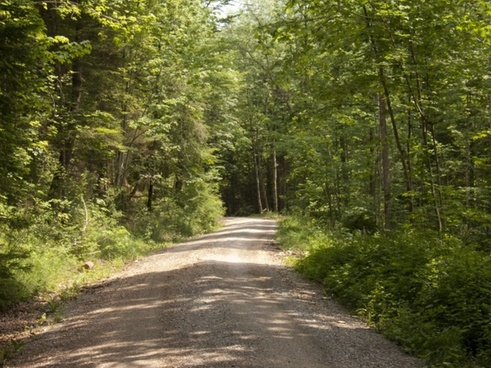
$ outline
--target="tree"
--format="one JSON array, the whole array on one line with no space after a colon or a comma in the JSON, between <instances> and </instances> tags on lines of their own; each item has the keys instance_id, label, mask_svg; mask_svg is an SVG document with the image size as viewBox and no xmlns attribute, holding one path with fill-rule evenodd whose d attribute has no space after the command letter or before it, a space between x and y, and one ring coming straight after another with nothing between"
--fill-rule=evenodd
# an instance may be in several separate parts
<instances>
[{"instance_id":1,"label":"tree","mask_svg":"<svg viewBox=\"0 0 491 368\"><path fill-rule=\"evenodd\" d=\"M279 72L285 53L283 46L277 43L269 32L271 23L279 16L281 3L275 2L247 2L243 7L242 14L229 26L222 30L230 48L235 51L236 62L239 72L243 73L245 85L237 106L238 120L247 137L247 141L242 140L242 155L234 159L242 162L235 164L233 172L229 173L231 182L225 185L224 192L232 193L228 205L230 213L257 211L279 211L282 207L280 199L284 193L284 187L280 184L284 177L280 172L284 158L278 140L281 134L282 126L290 117L288 81L280 76ZM249 37L253 34L254 38Z\"/></svg>"},{"instance_id":2,"label":"tree","mask_svg":"<svg viewBox=\"0 0 491 368\"><path fill-rule=\"evenodd\" d=\"M484 79L488 73L483 61L482 29L486 11L483 4L467 4L444 1L408 3L404 1L368 1L318 2L290 1L286 7L290 17L277 22L272 34L290 50L282 74L291 76L296 86L291 105L295 107L295 116L290 125L299 138L291 141L298 144L298 151L291 145L290 152L296 152L292 165L294 193L305 193L299 203L300 207L318 215L325 214L331 223L338 221L353 222L353 217L372 218L383 228L402 221L430 222L440 232L456 221L455 214L464 202L457 200L462 187L471 184L475 166L467 148L467 159L454 157L459 162L468 162L463 166L465 183L456 180L455 166L448 164L449 154L456 151L456 142L449 134L456 121L468 121L469 101L477 102L476 93L487 95ZM477 108L473 103L473 117L478 110L487 115L488 111L484 104ZM473 127L480 126L489 118L479 114L481 121L473 120ZM320 141L330 146L326 151L311 143ZM316 160L306 165L313 157L310 152L324 158L321 163ZM325 131L325 139L312 136ZM322 175L324 165L331 167ZM472 96L469 100L469 88L472 84Z\"/></svg>"},{"instance_id":3,"label":"tree","mask_svg":"<svg viewBox=\"0 0 491 368\"><path fill-rule=\"evenodd\" d=\"M35 167L38 161L42 161L46 151L46 146L41 133L41 121L49 107L44 93L47 87L45 79L47 72L46 65L47 61L46 48L49 42L44 36L44 25L32 1L21 0L14 3L0 1L0 142L0 217L7 216L4 206L14 206L22 205L29 195L35 192L33 186L39 183L42 173L36 171Z\"/></svg>"}]
</instances>

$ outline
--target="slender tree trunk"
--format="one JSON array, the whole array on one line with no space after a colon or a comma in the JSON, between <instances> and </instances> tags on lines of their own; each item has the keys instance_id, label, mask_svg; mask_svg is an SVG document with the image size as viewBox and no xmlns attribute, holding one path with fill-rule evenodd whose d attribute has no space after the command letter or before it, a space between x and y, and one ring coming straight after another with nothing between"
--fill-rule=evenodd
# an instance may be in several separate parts
<instances>
[{"instance_id":1,"label":"slender tree trunk","mask_svg":"<svg viewBox=\"0 0 491 368\"><path fill-rule=\"evenodd\" d=\"M387 111L385 98L379 94L378 98L379 102L379 118L380 138L382 147L381 148L382 174L382 181L384 204L384 228L389 229L392 227L391 216L391 188L390 169L389 154L388 133L386 115Z\"/></svg>"},{"instance_id":2,"label":"slender tree trunk","mask_svg":"<svg viewBox=\"0 0 491 368\"><path fill-rule=\"evenodd\" d=\"M371 170L368 184L367 188L368 194L373 201L372 204L373 211L376 216L377 225L379 228L383 228L384 221L380 213L380 207L379 182L381 177L380 170L380 163L381 157L379 149L374 149L375 133L374 128L370 128L369 135L370 157L373 162L374 163L370 162L371 166Z\"/></svg>"},{"instance_id":3,"label":"slender tree trunk","mask_svg":"<svg viewBox=\"0 0 491 368\"><path fill-rule=\"evenodd\" d=\"M123 187L125 180L125 170L126 172L125 164L127 159L128 153L118 150L116 160L116 174L115 183L116 187ZM125 137L128 133L127 106L126 96L128 96L130 91L130 77L127 75L125 75L124 89L123 98L121 102L121 110L122 114L121 121L121 128ZM126 62L126 50L123 50L122 54L123 62L123 66Z\"/></svg>"},{"instance_id":4,"label":"slender tree trunk","mask_svg":"<svg viewBox=\"0 0 491 368\"><path fill-rule=\"evenodd\" d=\"M264 210L266 211L270 211L269 201L268 198L268 194L266 189L266 185L267 179L263 179L261 180L260 181L261 191L264 202ZM259 174L261 178L262 170L262 162L261 157L262 156L258 155L258 164Z\"/></svg>"},{"instance_id":5,"label":"slender tree trunk","mask_svg":"<svg viewBox=\"0 0 491 368\"><path fill-rule=\"evenodd\" d=\"M261 188L260 171L257 152L254 152L254 164L256 180L256 187L257 193L258 209L261 214L263 211L263 206L261 197Z\"/></svg>"},{"instance_id":6,"label":"slender tree trunk","mask_svg":"<svg viewBox=\"0 0 491 368\"><path fill-rule=\"evenodd\" d=\"M279 211L279 207L278 188L278 168L277 155L275 142L273 142L273 198L274 212L278 213Z\"/></svg>"},{"instance_id":7,"label":"slender tree trunk","mask_svg":"<svg viewBox=\"0 0 491 368\"><path fill-rule=\"evenodd\" d=\"M330 228L333 229L335 225L335 221L336 217L335 210L333 204L332 192L331 188L329 184L329 179L327 174L326 173L325 184L325 192L328 204L329 212L329 216Z\"/></svg>"},{"instance_id":8,"label":"slender tree trunk","mask_svg":"<svg viewBox=\"0 0 491 368\"><path fill-rule=\"evenodd\" d=\"M341 188L340 190L342 194L343 192L345 196L343 199L343 206L348 207L351 201L351 191L348 189L350 184L350 173L348 165L349 157L349 153L347 141L342 135L339 140L340 149L341 155L341 175L342 179L341 183Z\"/></svg>"},{"instance_id":9,"label":"slender tree trunk","mask_svg":"<svg viewBox=\"0 0 491 368\"><path fill-rule=\"evenodd\" d=\"M335 204L334 208L336 209L336 218L340 218L342 211L343 213L342 200L341 177L338 171L337 170L335 174L335 175L334 198Z\"/></svg>"},{"instance_id":10,"label":"slender tree trunk","mask_svg":"<svg viewBox=\"0 0 491 368\"><path fill-rule=\"evenodd\" d=\"M406 188L410 188L410 180L407 160L407 156L402 145L398 131L398 129L394 111L392 107L391 96L383 67L381 66L378 71L379 81L383 89L386 107L390 119L396 146L400 156L400 160L402 165ZM371 34L372 24L368 11L367 6L363 4L363 9L366 25L369 32L369 40L372 46L375 56L379 58L379 52L378 47L372 33Z\"/></svg>"},{"instance_id":11,"label":"slender tree trunk","mask_svg":"<svg viewBox=\"0 0 491 368\"><path fill-rule=\"evenodd\" d=\"M379 75L380 81L384 91L384 95L386 107L391 123L393 133L396 145L400 156L400 160L403 168L403 171L406 187L409 191L410 185L410 180L407 159L407 155L403 148L398 130L397 124L394 111L392 107L391 96L388 88L387 81L385 75L384 70L381 66L379 69Z\"/></svg>"},{"instance_id":12,"label":"slender tree trunk","mask_svg":"<svg viewBox=\"0 0 491 368\"><path fill-rule=\"evenodd\" d=\"M439 188L441 187L441 173L439 159L439 154L436 140L434 132L433 125L429 123L429 120L423 105L423 94L421 78L417 70L414 75L416 86L416 93L414 93L408 73L404 73L407 85L412 96L415 107L420 116L423 147L425 151L427 167L430 178L430 187L434 204L434 209L437 220L438 229L441 233L444 228L443 218L441 213L442 203L441 193ZM413 43L410 41L409 50L414 65L418 65ZM435 183L435 176L430 151L433 147L433 152L437 178ZM431 135L432 145L431 149L428 138Z\"/></svg>"},{"instance_id":13,"label":"slender tree trunk","mask_svg":"<svg viewBox=\"0 0 491 368\"><path fill-rule=\"evenodd\" d=\"M474 168L472 156L472 149L471 142L469 142L466 147L466 157L465 172L466 194L466 207L471 207L473 196L470 188L474 187ZM468 93L467 100L467 105L468 111L471 111L471 98L470 93ZM467 125L468 129L472 129L472 122L468 113L467 120Z\"/></svg>"},{"instance_id":14,"label":"slender tree trunk","mask_svg":"<svg viewBox=\"0 0 491 368\"><path fill-rule=\"evenodd\" d=\"M428 170L430 187L431 192L434 205L434 209L437 220L438 229L441 233L443 230L443 224L437 190L435 181L435 177L433 167L431 160L430 148L428 141L428 129L427 124L424 118L422 118L422 133L423 145L425 152L426 156L426 165Z\"/></svg>"},{"instance_id":15,"label":"slender tree trunk","mask_svg":"<svg viewBox=\"0 0 491 368\"><path fill-rule=\"evenodd\" d=\"M409 180L408 184L409 184L408 188L409 193L408 200L408 209L411 214L414 210L413 186L413 170L411 158L412 152L411 143L413 131L412 114L411 110L408 107L407 116L407 142L406 147L408 167Z\"/></svg>"},{"instance_id":16,"label":"slender tree trunk","mask_svg":"<svg viewBox=\"0 0 491 368\"><path fill-rule=\"evenodd\" d=\"M68 99L61 101L62 109L66 109L67 113L65 124L60 125L58 132L59 146L57 147L59 151L59 167L54 175L50 186L49 193L49 198L63 198L66 194L67 178L70 165L72 161L79 112L82 95L82 69L80 60L76 58L72 61L70 72L71 76L71 82L70 89L67 93ZM79 19L73 29L75 42L80 42L79 36L82 26ZM57 30L60 19L56 13L56 9L54 8L49 10L54 13L53 18L55 25ZM63 70L59 64L58 69L59 73L58 77L61 81L69 72Z\"/></svg>"},{"instance_id":17,"label":"slender tree trunk","mask_svg":"<svg viewBox=\"0 0 491 368\"><path fill-rule=\"evenodd\" d=\"M151 212L153 208L153 192L154 188L153 179L150 179L149 184L148 194L147 199L147 208L148 212Z\"/></svg>"},{"instance_id":18,"label":"slender tree trunk","mask_svg":"<svg viewBox=\"0 0 491 368\"><path fill-rule=\"evenodd\" d=\"M443 216L442 212L443 206L443 200L441 191L442 185L442 175L440 158L440 154L437 143L434 128L434 124L429 124L430 126L429 130L431 134L433 153L434 151L434 157L436 181L435 196L435 202L436 206L437 216L439 227L439 231L443 232L445 225Z\"/></svg>"}]
</instances>

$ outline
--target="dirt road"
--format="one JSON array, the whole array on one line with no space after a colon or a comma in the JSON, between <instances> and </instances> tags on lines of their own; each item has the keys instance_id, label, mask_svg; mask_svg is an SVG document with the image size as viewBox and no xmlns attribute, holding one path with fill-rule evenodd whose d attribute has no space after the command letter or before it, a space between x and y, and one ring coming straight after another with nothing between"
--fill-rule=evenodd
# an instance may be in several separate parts
<instances>
[{"instance_id":1,"label":"dirt road","mask_svg":"<svg viewBox=\"0 0 491 368\"><path fill-rule=\"evenodd\" d=\"M281 263L281 251L276 248L273 241L276 225L274 220L237 218L228 218L222 230L151 256L133 264L122 273L102 284L88 289L80 298L69 305L64 322L39 334L28 343L22 355L9 363L9 367L267 367L392 368L422 367L418 361L405 355L395 346L351 317L332 301L324 298L319 288L297 276Z\"/></svg>"}]
</instances>

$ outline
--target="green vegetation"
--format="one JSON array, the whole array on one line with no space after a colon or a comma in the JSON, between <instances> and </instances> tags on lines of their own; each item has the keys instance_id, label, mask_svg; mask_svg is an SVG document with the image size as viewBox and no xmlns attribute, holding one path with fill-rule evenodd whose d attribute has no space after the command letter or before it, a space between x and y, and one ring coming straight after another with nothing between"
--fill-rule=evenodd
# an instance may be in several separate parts
<instances>
[{"instance_id":1,"label":"green vegetation","mask_svg":"<svg viewBox=\"0 0 491 368\"><path fill-rule=\"evenodd\" d=\"M491 256L487 253L465 247L458 239L423 230L402 229L386 234L369 234L321 230L319 225L300 218L291 217L283 221L279 233L279 241L282 245L303 250L305 255L296 260L295 266L303 274L323 284L327 292L334 296L386 335L398 342L408 351L425 359L433 367L488 367L491 363L491 331L489 323L491 292Z\"/></svg>"},{"instance_id":2,"label":"green vegetation","mask_svg":"<svg viewBox=\"0 0 491 368\"><path fill-rule=\"evenodd\" d=\"M105 275L113 267L162 247L168 242L211 230L223 214L223 207L218 194L219 173L216 137L229 130L225 119L220 126L214 118L238 89L237 72L227 69L230 59L220 46L214 9L220 2L211 2L205 7L198 1L65 1L52 2L21 0L17 1L0 1L0 311L23 299L65 290ZM96 264L91 270L81 269L87 260Z\"/></svg>"},{"instance_id":3,"label":"green vegetation","mask_svg":"<svg viewBox=\"0 0 491 368\"><path fill-rule=\"evenodd\" d=\"M490 24L491 10L488 2L377 0L310 1L290 0L275 6L266 2L251 4L234 31L242 36L239 25L255 35L239 48L250 92L244 99L243 129L253 138L256 162L246 180L256 173L255 210L270 209L278 194L280 210L294 216L283 223L279 238L283 246L303 249L307 254L296 264L300 271L324 284L327 290L397 341L435 366L470 367L490 367L491 296L490 253L491 153L490 66L486 58L491 50Z\"/></svg>"},{"instance_id":4,"label":"green vegetation","mask_svg":"<svg viewBox=\"0 0 491 368\"><path fill-rule=\"evenodd\" d=\"M11 304L34 295L52 295L53 292L62 293L70 289L107 276L113 271L126 262L148 254L153 250L164 248L178 234L183 237L210 230L220 216L220 207L214 203L206 208L211 211L207 217L202 216L193 209L186 211L176 209L173 213L181 215L188 220L184 223L175 221L171 224L166 222L168 217L151 224L151 217L146 215L149 221L141 229L142 234L130 233L129 228L119 224L120 220L108 214L105 208L94 206L87 208L87 212L68 214L61 224L58 219L41 218L23 229L14 229L3 225L1 233L9 235L1 237L2 246L0 256L0 308L5 309ZM149 228L154 225L168 238L159 237L158 241L152 240ZM93 269L84 269L84 265L87 260L95 264ZM141 215L139 222L146 217ZM200 207L201 212L207 210Z\"/></svg>"},{"instance_id":5,"label":"green vegetation","mask_svg":"<svg viewBox=\"0 0 491 368\"><path fill-rule=\"evenodd\" d=\"M221 215L294 214L283 226L282 243L289 247L303 246L309 253L297 266L396 340L437 366L490 366L491 301L489 294L491 239L491 5L487 1L421 0L244 0L238 12L222 19L219 10L230 1L172 0L92 0L60 1L0 0L0 309L39 293L78 285L112 262L121 263L175 240L212 229ZM90 272L79 269L88 260L97 264Z\"/></svg>"}]
</instances>

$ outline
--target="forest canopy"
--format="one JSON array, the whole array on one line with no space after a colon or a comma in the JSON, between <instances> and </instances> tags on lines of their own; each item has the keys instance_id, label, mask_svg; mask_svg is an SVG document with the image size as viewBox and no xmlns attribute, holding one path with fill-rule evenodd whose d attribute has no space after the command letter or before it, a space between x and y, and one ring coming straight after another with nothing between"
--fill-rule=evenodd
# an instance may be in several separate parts
<instances>
[{"instance_id":1,"label":"forest canopy","mask_svg":"<svg viewBox=\"0 0 491 368\"><path fill-rule=\"evenodd\" d=\"M491 276L489 271L491 246L491 6L488 1L422 0L280 0L276 1L128 0L0 0L0 309L39 292L58 288L65 275L89 258L103 262L133 258L169 241L211 230L221 216L276 212L291 216L284 237L310 250L299 268L358 310L363 309L394 337L430 360L455 364L491 364L490 302ZM439 340L424 341L424 335L438 336L456 349L434 353ZM413 289L409 293L394 279L401 276L404 271ZM411 317L425 326L420 332L408 328ZM402 327L409 331L413 339L399 332ZM456 288L461 275L466 288ZM401 267L385 268L391 262Z\"/></svg>"}]
</instances>

